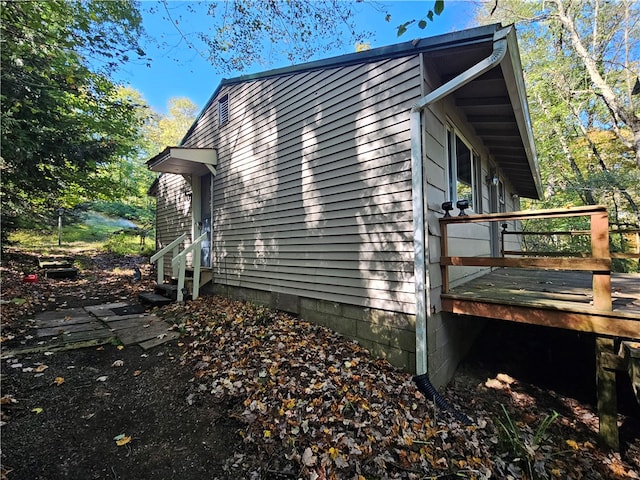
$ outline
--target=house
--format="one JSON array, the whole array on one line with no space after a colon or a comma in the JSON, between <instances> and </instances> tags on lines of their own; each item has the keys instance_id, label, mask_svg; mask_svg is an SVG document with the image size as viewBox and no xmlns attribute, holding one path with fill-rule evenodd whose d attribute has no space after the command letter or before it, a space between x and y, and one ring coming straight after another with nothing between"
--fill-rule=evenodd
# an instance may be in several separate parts
<instances>
[{"instance_id":1,"label":"house","mask_svg":"<svg viewBox=\"0 0 640 480\"><path fill-rule=\"evenodd\" d=\"M186 244L206 233L198 251L203 267L211 269L210 291L286 310L357 340L370 351L407 370L428 375L435 386L447 383L482 323L441 311L440 234L438 219L444 215L443 204L451 202L451 214L517 211L520 197L540 198L541 187L515 30L513 26L490 25L222 81L179 146L169 147L147 162L150 169L162 173L152 191L157 198L157 238L160 249L186 233ZM500 250L498 225L471 223L449 240L450 250L489 256ZM454 284L480 275L483 268L461 268L449 281Z\"/></svg>"}]
</instances>

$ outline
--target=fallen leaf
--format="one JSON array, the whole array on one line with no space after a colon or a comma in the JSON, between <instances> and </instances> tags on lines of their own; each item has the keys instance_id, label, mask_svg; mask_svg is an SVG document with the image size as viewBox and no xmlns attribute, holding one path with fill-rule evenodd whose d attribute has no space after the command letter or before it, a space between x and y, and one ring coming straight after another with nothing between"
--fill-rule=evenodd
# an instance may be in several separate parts
<instances>
[{"instance_id":1,"label":"fallen leaf","mask_svg":"<svg viewBox=\"0 0 640 480\"><path fill-rule=\"evenodd\" d=\"M37 373L40 373L44 371L48 368L48 366L44 364L40 364L33 370Z\"/></svg>"},{"instance_id":2,"label":"fallen leaf","mask_svg":"<svg viewBox=\"0 0 640 480\"><path fill-rule=\"evenodd\" d=\"M5 395L0 398L0 405L14 404L18 402L17 401L12 395Z\"/></svg>"},{"instance_id":3,"label":"fallen leaf","mask_svg":"<svg viewBox=\"0 0 640 480\"><path fill-rule=\"evenodd\" d=\"M136 370L133 372L133 376L138 376L143 372L140 370Z\"/></svg>"},{"instance_id":4,"label":"fallen leaf","mask_svg":"<svg viewBox=\"0 0 640 480\"><path fill-rule=\"evenodd\" d=\"M113 362L111 366L114 367L120 367L124 366L124 361L122 360L117 360Z\"/></svg>"},{"instance_id":5,"label":"fallen leaf","mask_svg":"<svg viewBox=\"0 0 640 480\"><path fill-rule=\"evenodd\" d=\"M488 388L496 389L501 390L507 387L501 381L497 379L487 379L486 383L485 381L485 386Z\"/></svg>"},{"instance_id":6,"label":"fallen leaf","mask_svg":"<svg viewBox=\"0 0 640 480\"><path fill-rule=\"evenodd\" d=\"M573 440L569 439L570 440L566 440L566 444L574 450L578 450L579 448L579 446L577 442Z\"/></svg>"},{"instance_id":7,"label":"fallen leaf","mask_svg":"<svg viewBox=\"0 0 640 480\"><path fill-rule=\"evenodd\" d=\"M125 347L122 345L118 345L117 348L119 350L123 350Z\"/></svg>"},{"instance_id":8,"label":"fallen leaf","mask_svg":"<svg viewBox=\"0 0 640 480\"><path fill-rule=\"evenodd\" d=\"M124 436L124 437L118 440L116 440L116 444L117 446L121 446L125 445L131 441L131 436Z\"/></svg>"},{"instance_id":9,"label":"fallen leaf","mask_svg":"<svg viewBox=\"0 0 640 480\"><path fill-rule=\"evenodd\" d=\"M508 375L503 373L499 373L496 377L496 379L504 383L509 385L513 384L516 380L512 377Z\"/></svg>"},{"instance_id":10,"label":"fallen leaf","mask_svg":"<svg viewBox=\"0 0 640 480\"><path fill-rule=\"evenodd\" d=\"M309 467L315 465L317 458L313 453L312 449L308 447L307 447L303 453L301 460L301 461L305 466Z\"/></svg>"},{"instance_id":11,"label":"fallen leaf","mask_svg":"<svg viewBox=\"0 0 640 480\"><path fill-rule=\"evenodd\" d=\"M65 382L64 378L62 377L56 377L54 381L54 382L56 385L60 385Z\"/></svg>"},{"instance_id":12,"label":"fallen leaf","mask_svg":"<svg viewBox=\"0 0 640 480\"><path fill-rule=\"evenodd\" d=\"M31 411L37 414L39 414L43 412L43 408L39 407L36 407L31 410Z\"/></svg>"}]
</instances>

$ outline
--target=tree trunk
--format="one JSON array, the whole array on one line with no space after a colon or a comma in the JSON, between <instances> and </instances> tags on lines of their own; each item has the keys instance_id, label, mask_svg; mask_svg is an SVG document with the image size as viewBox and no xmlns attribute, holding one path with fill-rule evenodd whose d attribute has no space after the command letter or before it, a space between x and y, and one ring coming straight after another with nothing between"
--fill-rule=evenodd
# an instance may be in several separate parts
<instances>
[{"instance_id":1,"label":"tree trunk","mask_svg":"<svg viewBox=\"0 0 640 480\"><path fill-rule=\"evenodd\" d=\"M563 0L554 0L558 11L558 19L569 34L570 41L578 57L583 63L588 73L590 78L613 117L615 123L624 123L631 131L633 135L633 141L632 148L635 154L636 162L639 169L640 167L640 117L631 109L627 109L623 103L618 98L611 87L607 83L598 70L595 60L591 57L582 42L577 31L573 20L568 11L568 7L566 7Z\"/></svg>"}]
</instances>

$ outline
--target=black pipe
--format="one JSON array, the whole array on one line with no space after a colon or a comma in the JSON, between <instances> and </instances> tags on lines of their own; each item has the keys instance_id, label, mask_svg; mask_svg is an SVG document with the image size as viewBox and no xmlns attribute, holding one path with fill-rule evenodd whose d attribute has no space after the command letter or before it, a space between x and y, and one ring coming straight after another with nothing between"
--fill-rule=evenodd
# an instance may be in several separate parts
<instances>
[{"instance_id":1,"label":"black pipe","mask_svg":"<svg viewBox=\"0 0 640 480\"><path fill-rule=\"evenodd\" d=\"M419 391L424 394L428 398L433 400L440 409L449 411L457 420L468 426L473 424L472 420L449 404L445 398L440 395L440 394L431 383L426 373L420 375L414 376L413 379Z\"/></svg>"}]
</instances>

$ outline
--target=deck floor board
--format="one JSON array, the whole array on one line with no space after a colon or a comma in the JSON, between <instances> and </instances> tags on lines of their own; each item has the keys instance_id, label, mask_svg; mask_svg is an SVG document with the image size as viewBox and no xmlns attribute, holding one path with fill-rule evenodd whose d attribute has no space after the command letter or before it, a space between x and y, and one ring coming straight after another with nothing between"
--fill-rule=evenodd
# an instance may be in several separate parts
<instances>
[{"instance_id":1,"label":"deck floor board","mask_svg":"<svg viewBox=\"0 0 640 480\"><path fill-rule=\"evenodd\" d=\"M602 329L606 322L620 322L622 333L635 339L640 339L640 274L611 274L612 308L611 313L593 309L592 274L589 272L575 272L523 269L500 268L468 282L450 289L448 293L442 295L444 311L470 314L474 309L485 314L490 311L489 303L500 311L500 317L495 316L489 317L528 323L523 316L524 309L531 309L531 323L539 323L546 312L554 317L549 326L587 331L592 328ZM594 317L581 323L577 315Z\"/></svg>"}]
</instances>

